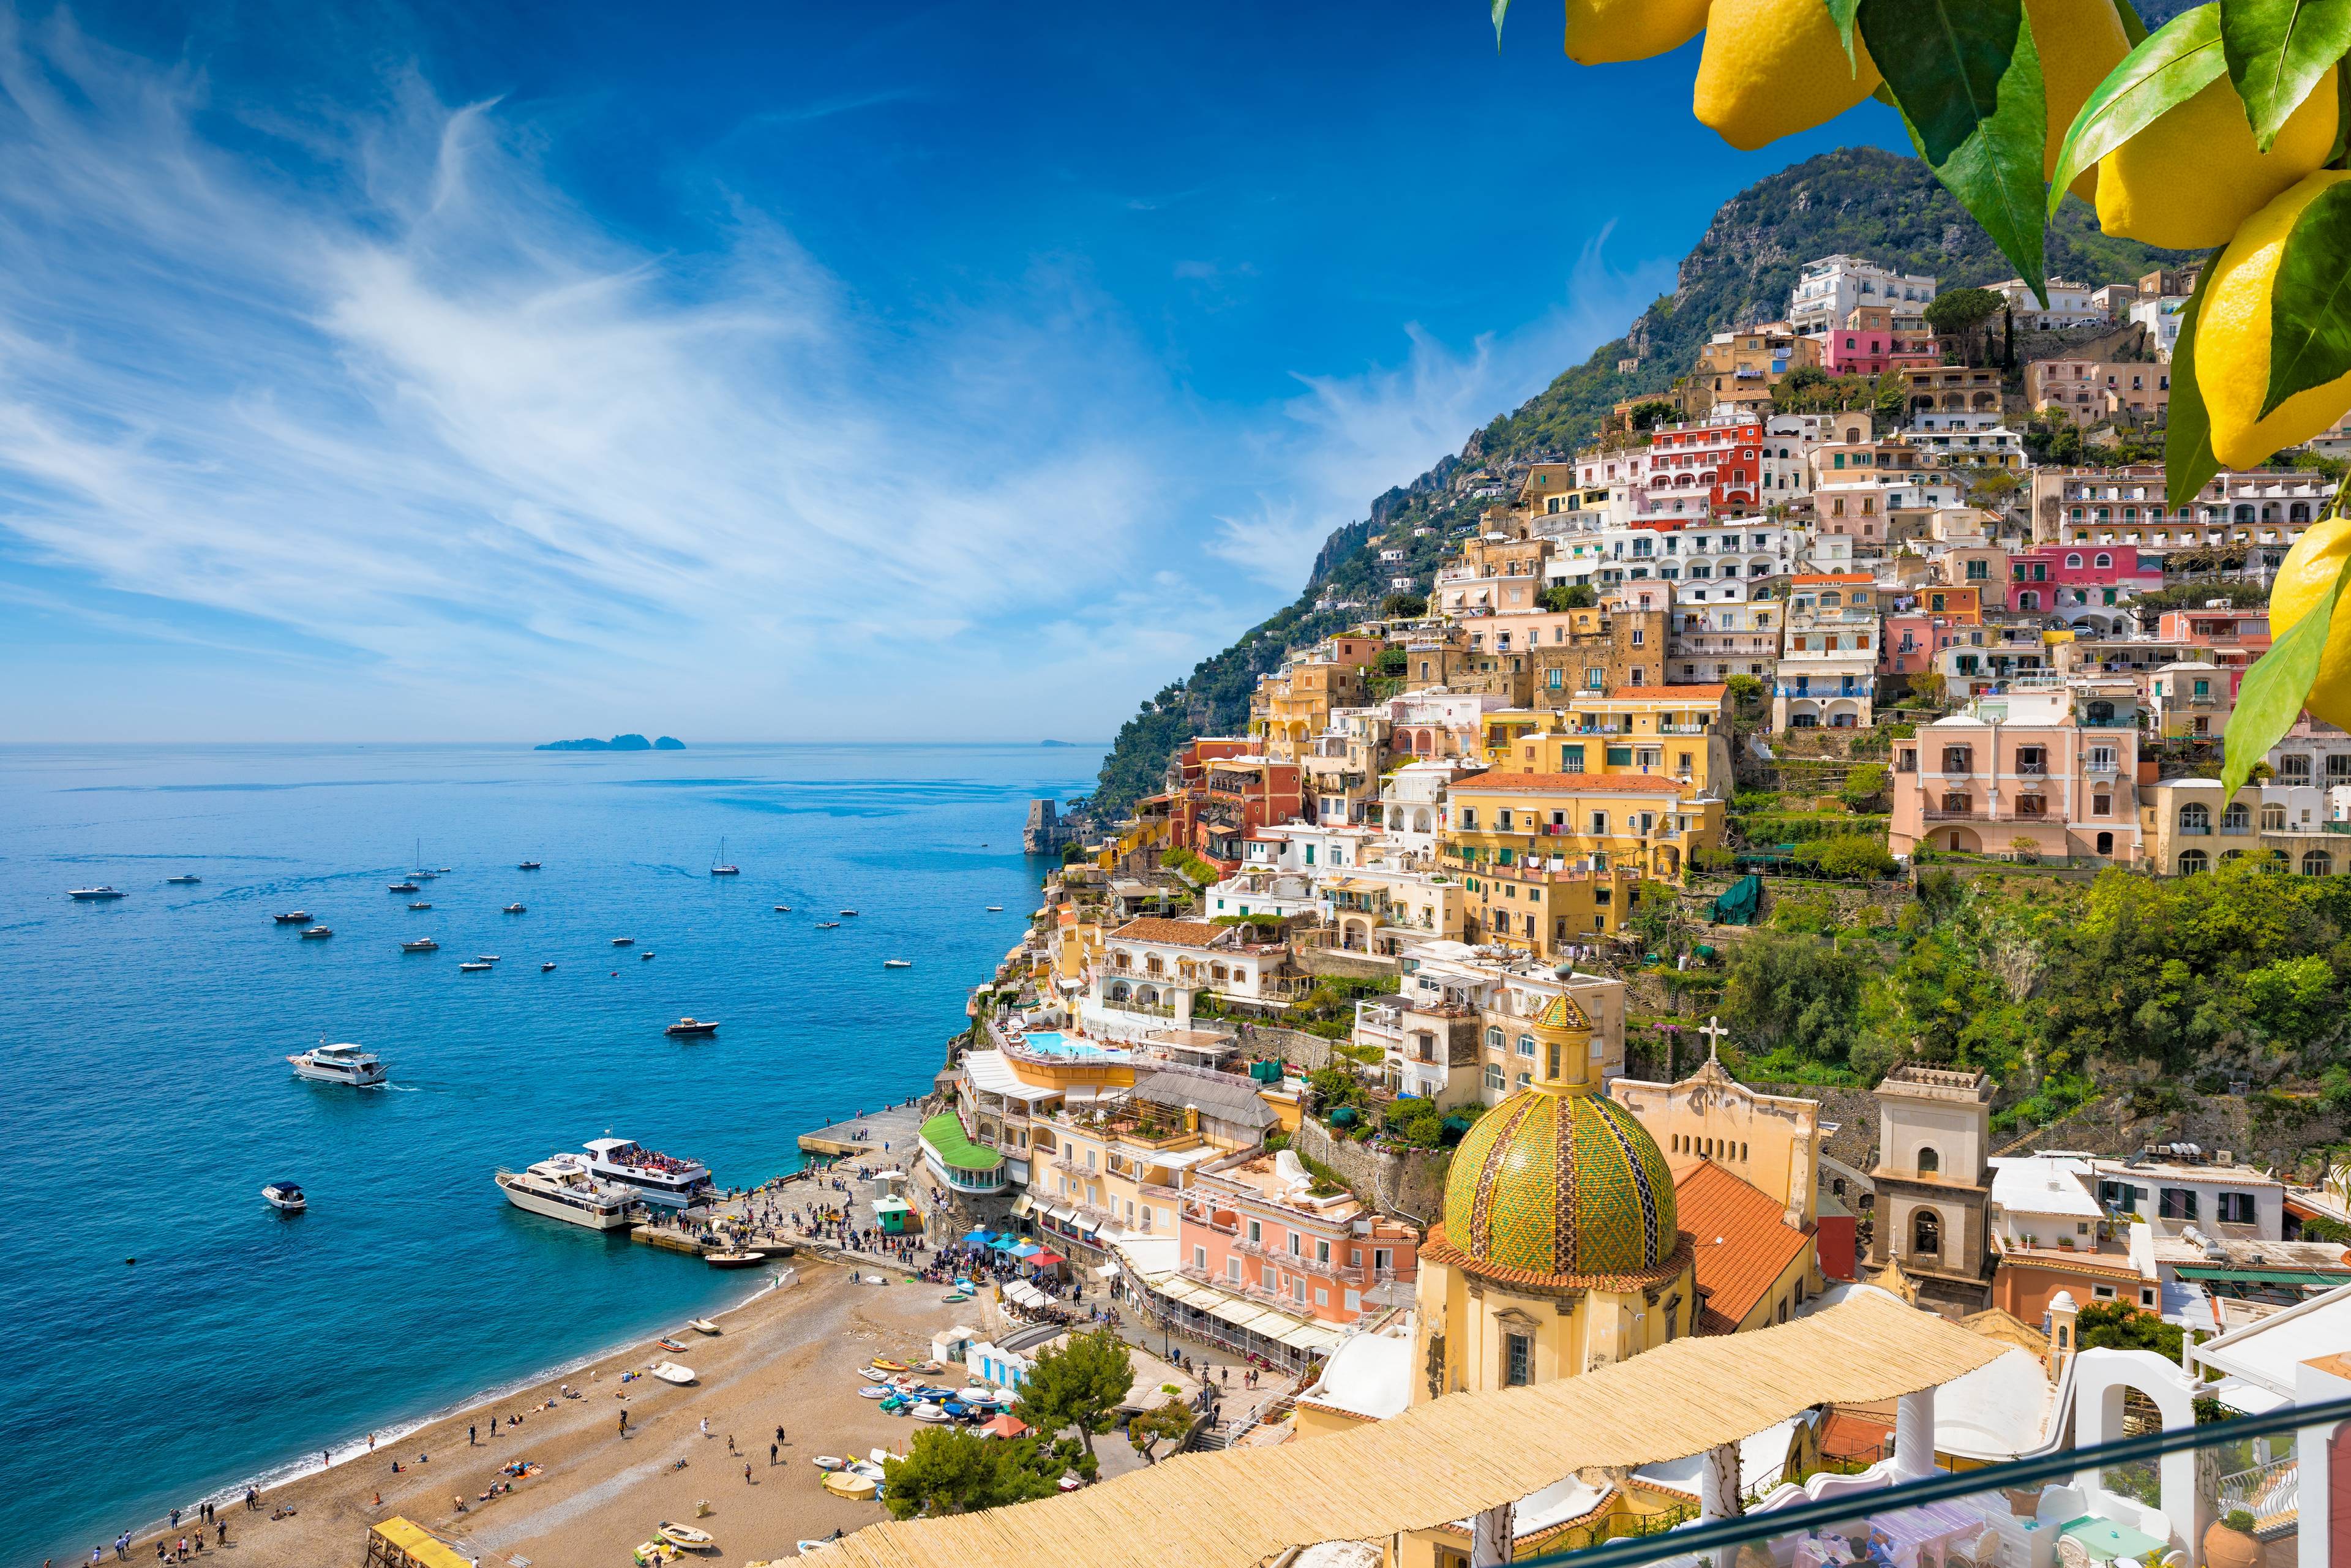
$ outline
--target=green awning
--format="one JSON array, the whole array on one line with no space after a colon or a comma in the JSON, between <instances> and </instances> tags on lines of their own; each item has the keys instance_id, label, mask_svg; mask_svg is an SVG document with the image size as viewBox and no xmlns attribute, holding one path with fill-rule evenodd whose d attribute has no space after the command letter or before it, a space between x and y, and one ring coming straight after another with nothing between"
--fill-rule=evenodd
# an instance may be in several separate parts
<instances>
[{"instance_id":1,"label":"green awning","mask_svg":"<svg viewBox=\"0 0 2351 1568\"><path fill-rule=\"evenodd\" d=\"M967 1137L957 1116L951 1113L944 1113L926 1119L921 1127L920 1137L946 1165L958 1169L976 1171L994 1171L1003 1165L1003 1156L993 1150L973 1145Z\"/></svg>"},{"instance_id":2,"label":"green awning","mask_svg":"<svg viewBox=\"0 0 2351 1568\"><path fill-rule=\"evenodd\" d=\"M2175 1270L2180 1278L2204 1282L2324 1286L2334 1287L2351 1284L2351 1271L2251 1269L2236 1269L2214 1266L2179 1266Z\"/></svg>"}]
</instances>

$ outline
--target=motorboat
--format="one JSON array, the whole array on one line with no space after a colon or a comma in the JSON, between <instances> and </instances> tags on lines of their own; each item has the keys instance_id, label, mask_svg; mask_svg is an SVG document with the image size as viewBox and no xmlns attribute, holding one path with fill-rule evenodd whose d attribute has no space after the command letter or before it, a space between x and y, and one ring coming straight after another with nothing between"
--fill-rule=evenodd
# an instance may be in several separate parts
<instances>
[{"instance_id":1,"label":"motorboat","mask_svg":"<svg viewBox=\"0 0 2351 1568\"><path fill-rule=\"evenodd\" d=\"M765 1261L765 1254L758 1252L731 1251L705 1252L703 1260L714 1267L723 1269L738 1269L757 1266Z\"/></svg>"},{"instance_id":2,"label":"motorboat","mask_svg":"<svg viewBox=\"0 0 2351 1568\"><path fill-rule=\"evenodd\" d=\"M633 946L635 939L632 936L619 936L611 939L611 945L620 948Z\"/></svg>"},{"instance_id":3,"label":"motorboat","mask_svg":"<svg viewBox=\"0 0 2351 1568\"><path fill-rule=\"evenodd\" d=\"M308 911L296 911L275 914L272 917L274 923L280 925L298 924L308 922L312 917Z\"/></svg>"},{"instance_id":4,"label":"motorboat","mask_svg":"<svg viewBox=\"0 0 2351 1568\"><path fill-rule=\"evenodd\" d=\"M691 1526L661 1521L657 1525L656 1532L661 1537L684 1549L693 1551L716 1551L717 1547L714 1537L708 1532Z\"/></svg>"},{"instance_id":5,"label":"motorboat","mask_svg":"<svg viewBox=\"0 0 2351 1568\"><path fill-rule=\"evenodd\" d=\"M438 950L439 945L433 939L428 937L411 941L402 941L399 945L403 952L433 952Z\"/></svg>"},{"instance_id":6,"label":"motorboat","mask_svg":"<svg viewBox=\"0 0 2351 1568\"><path fill-rule=\"evenodd\" d=\"M837 921L828 921L816 923L816 929L838 929L841 922Z\"/></svg>"},{"instance_id":7,"label":"motorboat","mask_svg":"<svg viewBox=\"0 0 2351 1568\"><path fill-rule=\"evenodd\" d=\"M619 1183L634 1191L643 1201L682 1209L708 1197L713 1186L708 1167L698 1161L670 1156L647 1149L633 1141L609 1136L589 1141L584 1146L592 1174L605 1181Z\"/></svg>"},{"instance_id":8,"label":"motorboat","mask_svg":"<svg viewBox=\"0 0 2351 1568\"><path fill-rule=\"evenodd\" d=\"M323 925L317 925L304 929L300 934L301 938L308 940L322 940L332 936L333 933L331 928Z\"/></svg>"},{"instance_id":9,"label":"motorboat","mask_svg":"<svg viewBox=\"0 0 2351 1568\"><path fill-rule=\"evenodd\" d=\"M695 1037L714 1035L719 1026L717 1020L700 1020L689 1016L683 1018L677 1022L666 1027L664 1034L671 1037Z\"/></svg>"},{"instance_id":10,"label":"motorboat","mask_svg":"<svg viewBox=\"0 0 2351 1568\"><path fill-rule=\"evenodd\" d=\"M720 1326L713 1321L705 1319L688 1320L687 1326L698 1333L707 1335L717 1335L722 1332Z\"/></svg>"},{"instance_id":11,"label":"motorboat","mask_svg":"<svg viewBox=\"0 0 2351 1568\"><path fill-rule=\"evenodd\" d=\"M881 1400L890 1397L893 1391L885 1385L874 1384L862 1386L858 1391L861 1397L874 1400Z\"/></svg>"},{"instance_id":12,"label":"motorboat","mask_svg":"<svg viewBox=\"0 0 2351 1568\"><path fill-rule=\"evenodd\" d=\"M986 907L986 912L992 913L999 913L1003 912L1003 905L990 904Z\"/></svg>"},{"instance_id":13,"label":"motorboat","mask_svg":"<svg viewBox=\"0 0 2351 1568\"><path fill-rule=\"evenodd\" d=\"M641 961L652 961L656 956L653 951L646 951L639 955Z\"/></svg>"},{"instance_id":14,"label":"motorboat","mask_svg":"<svg viewBox=\"0 0 2351 1568\"><path fill-rule=\"evenodd\" d=\"M167 885L195 885L200 883L202 879L194 874L182 873L167 877L164 880Z\"/></svg>"},{"instance_id":15,"label":"motorboat","mask_svg":"<svg viewBox=\"0 0 2351 1568\"><path fill-rule=\"evenodd\" d=\"M495 966L488 962L475 960L461 962L459 966L460 972L484 972L492 970Z\"/></svg>"},{"instance_id":16,"label":"motorboat","mask_svg":"<svg viewBox=\"0 0 2351 1568\"><path fill-rule=\"evenodd\" d=\"M710 870L710 875L739 875L739 867L726 859L726 841L723 837Z\"/></svg>"},{"instance_id":17,"label":"motorboat","mask_svg":"<svg viewBox=\"0 0 2351 1568\"><path fill-rule=\"evenodd\" d=\"M844 1469L850 1461L842 1456L828 1455L818 1455L813 1457L813 1464L821 1470L831 1472Z\"/></svg>"},{"instance_id":18,"label":"motorboat","mask_svg":"<svg viewBox=\"0 0 2351 1568\"><path fill-rule=\"evenodd\" d=\"M517 863L517 869L526 872L537 871L541 869L541 862L535 860L527 860Z\"/></svg>"},{"instance_id":19,"label":"motorboat","mask_svg":"<svg viewBox=\"0 0 2351 1568\"><path fill-rule=\"evenodd\" d=\"M654 1365L649 1369L651 1375L666 1383L682 1386L693 1384L697 1376L693 1370L675 1362L664 1361Z\"/></svg>"},{"instance_id":20,"label":"motorboat","mask_svg":"<svg viewBox=\"0 0 2351 1568\"><path fill-rule=\"evenodd\" d=\"M120 899L128 895L106 883L95 886L69 889L69 896L78 901L106 901Z\"/></svg>"},{"instance_id":21,"label":"motorboat","mask_svg":"<svg viewBox=\"0 0 2351 1568\"><path fill-rule=\"evenodd\" d=\"M557 964L552 961L542 962L541 968L542 973L550 972L557 968Z\"/></svg>"},{"instance_id":22,"label":"motorboat","mask_svg":"<svg viewBox=\"0 0 2351 1568\"><path fill-rule=\"evenodd\" d=\"M886 968L909 968L913 967L912 961L900 958L892 958L883 960L883 967Z\"/></svg>"},{"instance_id":23,"label":"motorboat","mask_svg":"<svg viewBox=\"0 0 2351 1568\"><path fill-rule=\"evenodd\" d=\"M261 1190L263 1197L273 1207L284 1212L301 1212L307 1208L307 1200L298 1183L289 1180L279 1180L266 1185Z\"/></svg>"},{"instance_id":24,"label":"motorboat","mask_svg":"<svg viewBox=\"0 0 2351 1568\"><path fill-rule=\"evenodd\" d=\"M315 1048L286 1058L298 1076L313 1081L364 1087L383 1083L388 1072L379 1059L357 1043L346 1042L329 1044L323 1040Z\"/></svg>"},{"instance_id":25,"label":"motorboat","mask_svg":"<svg viewBox=\"0 0 2351 1568\"><path fill-rule=\"evenodd\" d=\"M881 1447L869 1448L867 1463L877 1469L893 1459L904 1458L889 1448Z\"/></svg>"},{"instance_id":26,"label":"motorboat","mask_svg":"<svg viewBox=\"0 0 2351 1568\"><path fill-rule=\"evenodd\" d=\"M404 879L388 884L387 891L395 894L413 894L421 891L421 885L413 880Z\"/></svg>"},{"instance_id":27,"label":"motorboat","mask_svg":"<svg viewBox=\"0 0 2351 1568\"><path fill-rule=\"evenodd\" d=\"M839 1496L860 1500L871 1500L879 1490L880 1483L872 1478L847 1469L826 1475L822 1482L824 1489Z\"/></svg>"},{"instance_id":28,"label":"motorboat","mask_svg":"<svg viewBox=\"0 0 2351 1568\"><path fill-rule=\"evenodd\" d=\"M452 868L444 866L438 868L438 874L449 874Z\"/></svg>"},{"instance_id":29,"label":"motorboat","mask_svg":"<svg viewBox=\"0 0 2351 1568\"><path fill-rule=\"evenodd\" d=\"M839 913L842 917L854 917L858 916L858 911L852 908L843 908Z\"/></svg>"},{"instance_id":30,"label":"motorboat","mask_svg":"<svg viewBox=\"0 0 2351 1568\"><path fill-rule=\"evenodd\" d=\"M504 906L503 913L509 915L520 915L527 912L527 906L519 902Z\"/></svg>"},{"instance_id":31,"label":"motorboat","mask_svg":"<svg viewBox=\"0 0 2351 1568\"><path fill-rule=\"evenodd\" d=\"M785 913L792 913L791 905L778 904L774 906L775 912Z\"/></svg>"},{"instance_id":32,"label":"motorboat","mask_svg":"<svg viewBox=\"0 0 2351 1568\"><path fill-rule=\"evenodd\" d=\"M430 911L434 906L430 902L419 901L412 901L407 907L412 911Z\"/></svg>"},{"instance_id":33,"label":"motorboat","mask_svg":"<svg viewBox=\"0 0 2351 1568\"><path fill-rule=\"evenodd\" d=\"M512 1205L526 1211L601 1231L618 1229L630 1224L628 1210L635 1197L630 1190L597 1180L584 1155L560 1152L517 1173L498 1169L493 1178Z\"/></svg>"},{"instance_id":34,"label":"motorboat","mask_svg":"<svg viewBox=\"0 0 2351 1568\"><path fill-rule=\"evenodd\" d=\"M487 955L476 954L475 961L491 964L495 964L502 960L499 955Z\"/></svg>"},{"instance_id":35,"label":"motorboat","mask_svg":"<svg viewBox=\"0 0 2351 1568\"><path fill-rule=\"evenodd\" d=\"M950 1419L944 1407L938 1404L927 1400L917 1403L911 1413L914 1419L928 1423L943 1423Z\"/></svg>"}]
</instances>

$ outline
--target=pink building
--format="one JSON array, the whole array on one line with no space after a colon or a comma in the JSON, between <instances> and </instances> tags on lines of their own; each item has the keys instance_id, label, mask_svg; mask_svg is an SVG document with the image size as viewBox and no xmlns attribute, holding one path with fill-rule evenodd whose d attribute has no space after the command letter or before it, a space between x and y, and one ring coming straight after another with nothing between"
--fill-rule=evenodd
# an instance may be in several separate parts
<instances>
[{"instance_id":1,"label":"pink building","mask_svg":"<svg viewBox=\"0 0 2351 1568\"><path fill-rule=\"evenodd\" d=\"M1880 374L1889 370L1939 364L1941 353L1931 334L1922 330L1895 329L1891 310L1882 306L1861 306L1849 313L1844 325L1829 330L1823 350L1823 365L1834 374Z\"/></svg>"},{"instance_id":2,"label":"pink building","mask_svg":"<svg viewBox=\"0 0 2351 1568\"><path fill-rule=\"evenodd\" d=\"M1331 1324L1350 1324L1364 1313L1366 1295L1384 1286L1398 1286L1393 1302L1407 1301L1416 1272L1418 1235L1412 1228L1379 1216L1345 1191L1317 1194L1315 1180L1289 1155L1248 1151L1196 1169L1179 1217L1179 1269L1185 1278L1231 1296L1297 1317Z\"/></svg>"},{"instance_id":3,"label":"pink building","mask_svg":"<svg viewBox=\"0 0 2351 1568\"><path fill-rule=\"evenodd\" d=\"M2010 559L2010 591L2013 608L2022 612L2050 612L2075 607L2116 607L2137 593L2160 589L2163 580L2159 559L2142 557L2135 545L2064 546L2052 544L2015 552Z\"/></svg>"},{"instance_id":4,"label":"pink building","mask_svg":"<svg viewBox=\"0 0 2351 1568\"><path fill-rule=\"evenodd\" d=\"M1923 610L1889 613L1884 617L1879 669L1884 674L1911 674L1932 669L1934 653L1944 648L1970 645L1968 633L1983 631L1980 614L1933 613Z\"/></svg>"},{"instance_id":5,"label":"pink building","mask_svg":"<svg viewBox=\"0 0 2351 1568\"><path fill-rule=\"evenodd\" d=\"M1964 712L1920 728L1913 737L1895 741L1890 850L1904 859L1918 851L2106 861L2127 865L2138 859L2141 839L2137 806L2138 702L2134 684L2125 677L2065 683L2043 676L2021 677L2007 695L1978 697Z\"/></svg>"},{"instance_id":6,"label":"pink building","mask_svg":"<svg viewBox=\"0 0 2351 1568\"><path fill-rule=\"evenodd\" d=\"M2266 607L2166 610L2158 618L2158 638L2192 643L2207 649L2245 649L2256 653L2266 652L2273 643Z\"/></svg>"}]
</instances>

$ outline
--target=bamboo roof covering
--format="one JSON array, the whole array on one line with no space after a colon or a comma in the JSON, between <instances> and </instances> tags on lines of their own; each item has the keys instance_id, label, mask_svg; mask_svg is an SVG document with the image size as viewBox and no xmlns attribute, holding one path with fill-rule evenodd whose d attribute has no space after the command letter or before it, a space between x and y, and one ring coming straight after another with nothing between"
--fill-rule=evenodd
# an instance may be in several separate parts
<instances>
[{"instance_id":1,"label":"bamboo roof covering","mask_svg":"<svg viewBox=\"0 0 2351 1568\"><path fill-rule=\"evenodd\" d=\"M1533 1386L1448 1396L1372 1424L1301 1442L1183 1455L1073 1493L984 1512L870 1525L822 1552L828 1568L1032 1568L1039 1561L1088 1568L1249 1568L1293 1547L1436 1527L1524 1497L1588 1466L1637 1467L1732 1443L1819 1404L1876 1402L1940 1385L1985 1365L2010 1347L1874 1294L1859 1294L1802 1320L1746 1334L1684 1339L1592 1374Z\"/></svg>"}]
</instances>

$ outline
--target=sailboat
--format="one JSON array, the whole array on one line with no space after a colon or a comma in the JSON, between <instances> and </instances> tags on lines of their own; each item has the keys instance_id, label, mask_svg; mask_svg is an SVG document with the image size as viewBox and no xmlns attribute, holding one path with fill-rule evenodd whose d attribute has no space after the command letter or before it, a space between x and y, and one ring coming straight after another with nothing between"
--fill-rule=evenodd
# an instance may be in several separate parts
<instances>
[{"instance_id":1,"label":"sailboat","mask_svg":"<svg viewBox=\"0 0 2351 1568\"><path fill-rule=\"evenodd\" d=\"M726 841L723 837L709 873L715 876L739 874L739 867L726 860Z\"/></svg>"},{"instance_id":2,"label":"sailboat","mask_svg":"<svg viewBox=\"0 0 2351 1568\"><path fill-rule=\"evenodd\" d=\"M415 863L418 868L409 873L409 881L433 880L438 874L434 870L424 867L421 849L421 837L416 841L415 851Z\"/></svg>"}]
</instances>

